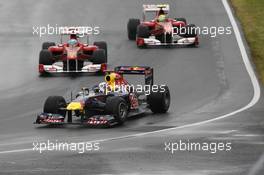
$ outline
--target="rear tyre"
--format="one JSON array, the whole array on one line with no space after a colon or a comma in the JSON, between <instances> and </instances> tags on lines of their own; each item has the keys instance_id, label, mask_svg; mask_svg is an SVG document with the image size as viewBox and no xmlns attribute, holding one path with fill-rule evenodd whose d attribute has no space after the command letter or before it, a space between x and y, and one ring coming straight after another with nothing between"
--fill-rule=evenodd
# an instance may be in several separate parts
<instances>
[{"instance_id":1,"label":"rear tyre","mask_svg":"<svg viewBox=\"0 0 264 175\"><path fill-rule=\"evenodd\" d=\"M56 45L55 42L44 42L42 45L42 49L45 50L43 49L47 49L51 46L55 46Z\"/></svg>"},{"instance_id":2,"label":"rear tyre","mask_svg":"<svg viewBox=\"0 0 264 175\"><path fill-rule=\"evenodd\" d=\"M107 50L107 43L103 41L99 41L101 42L94 42L94 46L95 45L99 47L99 49L101 49L105 50L106 63L105 61L106 64L107 62L108 53Z\"/></svg>"},{"instance_id":3,"label":"rear tyre","mask_svg":"<svg viewBox=\"0 0 264 175\"><path fill-rule=\"evenodd\" d=\"M148 26L140 25L137 27L137 37L140 38L149 38L150 34L150 30L149 30ZM137 44L138 48L145 49L147 47L146 44L139 44L137 41Z\"/></svg>"},{"instance_id":4,"label":"rear tyre","mask_svg":"<svg viewBox=\"0 0 264 175\"><path fill-rule=\"evenodd\" d=\"M51 65L55 62L54 61L52 58L52 53L48 50L41 50L39 54L39 55L39 67L40 65ZM39 73L41 74L38 74L42 77L48 76L50 74L46 72L44 72L46 71L41 69L40 71L40 66L39 68Z\"/></svg>"},{"instance_id":5,"label":"rear tyre","mask_svg":"<svg viewBox=\"0 0 264 175\"><path fill-rule=\"evenodd\" d=\"M166 86L164 86L164 89L160 88L159 89L157 92L151 92L150 95L147 96L147 102L149 105L149 107L153 113L166 113L168 111L170 104L170 95L169 88Z\"/></svg>"},{"instance_id":6,"label":"rear tyre","mask_svg":"<svg viewBox=\"0 0 264 175\"><path fill-rule=\"evenodd\" d=\"M66 107L66 103L65 99L61 96L49 96L46 100L44 104L44 113L60 114L61 115L64 117L66 116L66 110L61 110L61 108L65 108Z\"/></svg>"},{"instance_id":7,"label":"rear tyre","mask_svg":"<svg viewBox=\"0 0 264 175\"><path fill-rule=\"evenodd\" d=\"M127 24L127 29L128 39L131 40L135 40L136 38L137 32L137 28L140 24L140 20L138 19L129 19L128 23Z\"/></svg>"},{"instance_id":8,"label":"rear tyre","mask_svg":"<svg viewBox=\"0 0 264 175\"><path fill-rule=\"evenodd\" d=\"M107 59L105 54L105 50L101 49L97 49L99 50L95 50L93 53L91 61L95 64L98 64L107 63Z\"/></svg>"},{"instance_id":9,"label":"rear tyre","mask_svg":"<svg viewBox=\"0 0 264 175\"><path fill-rule=\"evenodd\" d=\"M108 97L106 101L106 105L105 109L108 114L112 114L118 123L119 124L123 124L127 118L128 112L128 106L126 102L123 98L119 97Z\"/></svg>"}]
</instances>

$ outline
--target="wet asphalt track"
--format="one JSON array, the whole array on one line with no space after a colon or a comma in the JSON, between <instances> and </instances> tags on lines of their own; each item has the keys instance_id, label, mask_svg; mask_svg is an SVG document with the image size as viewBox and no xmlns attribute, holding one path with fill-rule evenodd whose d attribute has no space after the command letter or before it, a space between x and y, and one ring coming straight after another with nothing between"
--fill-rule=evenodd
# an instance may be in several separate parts
<instances>
[{"instance_id":1,"label":"wet asphalt track","mask_svg":"<svg viewBox=\"0 0 264 175\"><path fill-rule=\"evenodd\" d=\"M128 41L126 34L126 23L129 17L141 17L141 7L143 3L154 3L159 1L142 1L104 0L55 1L49 0L38 1L30 0L26 1L17 0L13 1L0 1L0 53L1 59L0 80L0 152L32 148L32 142L38 141L57 140L63 142L79 142L112 138L169 128L206 120L235 110L246 105L253 96L253 88L243 63L234 35L212 38L208 36L200 36L201 46L197 48L152 49L144 50L137 49L134 42ZM100 151L81 154L74 152L46 152L42 154L30 151L21 151L0 154L0 174L141 174L248 174L250 170L256 163L263 151L263 110L261 101L258 105L250 110L227 119L200 126L181 129L138 137L119 139L102 142ZM60 128L37 127L32 124L37 113L41 111L45 98L50 95L61 95L69 97L71 90L76 91L83 86L91 86L104 79L95 75L78 77L60 76L45 78L40 78L37 73L38 55L42 42L48 40L54 40L54 37L45 36L41 38L32 35L32 27L48 24L61 26L78 25L85 25L100 26L102 33L91 40L105 40L108 44L109 62L111 67L118 65L146 65L154 67L156 84L166 83L170 87L172 99L171 106L168 115L146 115L135 119L131 119L123 126L110 129L95 129L72 126ZM170 0L171 16L185 16L190 23L194 23L199 26L231 26L228 17L220 0L192 0L178 1ZM232 151L213 154L206 152L178 152L172 155L164 151L164 141L179 141L179 139L203 142L222 141L232 141Z\"/></svg>"}]
</instances>

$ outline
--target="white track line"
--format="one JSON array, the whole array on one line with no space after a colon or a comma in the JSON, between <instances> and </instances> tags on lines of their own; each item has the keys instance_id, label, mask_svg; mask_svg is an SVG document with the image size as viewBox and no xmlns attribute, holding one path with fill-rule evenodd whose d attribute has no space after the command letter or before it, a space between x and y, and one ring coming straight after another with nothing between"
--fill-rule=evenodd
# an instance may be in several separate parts
<instances>
[{"instance_id":1,"label":"white track line","mask_svg":"<svg viewBox=\"0 0 264 175\"><path fill-rule=\"evenodd\" d=\"M0 154L12 153L23 152L29 151L33 151L33 148L29 149L21 149L6 151L1 151Z\"/></svg>"},{"instance_id":2,"label":"white track line","mask_svg":"<svg viewBox=\"0 0 264 175\"><path fill-rule=\"evenodd\" d=\"M105 139L88 141L89 142L102 142L121 139L136 137L152 134L158 133L175 130L180 129L197 126L205 124L219 120L229 117L244 111L254 106L258 101L260 97L261 92L260 90L260 86L254 71L252 67L251 63L246 51L240 32L227 0L222 0L222 2L226 11L233 28L237 41L242 57L244 63L247 71L250 77L251 81L253 85L254 93L253 97L250 102L245 106L239 109L227 114L211 119L200 122L185 125L171 128L154 131L136 134L133 134L124 136L109 138ZM19 150L1 151L0 150L0 154L11 153L30 151L33 151L33 149L17 149Z\"/></svg>"}]
</instances>

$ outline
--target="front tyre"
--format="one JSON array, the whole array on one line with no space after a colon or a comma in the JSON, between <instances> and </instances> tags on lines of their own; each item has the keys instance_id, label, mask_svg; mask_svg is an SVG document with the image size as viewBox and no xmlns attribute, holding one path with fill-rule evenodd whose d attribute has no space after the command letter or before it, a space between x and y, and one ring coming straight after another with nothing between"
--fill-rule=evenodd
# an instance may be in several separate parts
<instances>
[{"instance_id":1,"label":"front tyre","mask_svg":"<svg viewBox=\"0 0 264 175\"><path fill-rule=\"evenodd\" d=\"M128 39L130 40L134 40L136 39L137 31L137 27L139 26L140 22L140 20L138 19L129 19L128 23L127 24L127 31Z\"/></svg>"},{"instance_id":2,"label":"front tyre","mask_svg":"<svg viewBox=\"0 0 264 175\"><path fill-rule=\"evenodd\" d=\"M106 105L105 109L108 114L112 114L118 123L119 124L123 124L127 118L128 112L128 106L126 102L123 98L119 97L108 97L106 101Z\"/></svg>"},{"instance_id":3,"label":"front tyre","mask_svg":"<svg viewBox=\"0 0 264 175\"><path fill-rule=\"evenodd\" d=\"M52 53L48 50L44 49L46 50L41 50L39 54L39 70L40 76L45 76L49 74L46 71L45 73L44 66L45 65L51 65L55 62L54 61L52 57Z\"/></svg>"},{"instance_id":4,"label":"front tyre","mask_svg":"<svg viewBox=\"0 0 264 175\"><path fill-rule=\"evenodd\" d=\"M104 63L107 63L108 52L107 51L107 43L103 41L97 41L99 42L94 42L95 47L96 46L98 46L99 50L100 49L106 50L105 51L106 62Z\"/></svg>"},{"instance_id":5,"label":"front tyre","mask_svg":"<svg viewBox=\"0 0 264 175\"><path fill-rule=\"evenodd\" d=\"M46 100L44 104L44 107L43 112L46 113L59 114L65 118L66 114L66 110L61 110L61 108L65 108L66 107L66 103L65 99L61 96L49 96Z\"/></svg>"},{"instance_id":6,"label":"front tyre","mask_svg":"<svg viewBox=\"0 0 264 175\"><path fill-rule=\"evenodd\" d=\"M101 49L97 49L99 50L95 50L93 53L91 61L95 64L98 64L107 63L107 59L105 54L105 50Z\"/></svg>"},{"instance_id":7,"label":"front tyre","mask_svg":"<svg viewBox=\"0 0 264 175\"><path fill-rule=\"evenodd\" d=\"M139 25L137 28L137 37L140 38L149 38L150 34L149 27L144 25Z\"/></svg>"},{"instance_id":8,"label":"front tyre","mask_svg":"<svg viewBox=\"0 0 264 175\"><path fill-rule=\"evenodd\" d=\"M39 64L48 65L52 65L54 61L53 61L52 57L52 53L48 50L41 50L39 54Z\"/></svg>"}]
</instances>

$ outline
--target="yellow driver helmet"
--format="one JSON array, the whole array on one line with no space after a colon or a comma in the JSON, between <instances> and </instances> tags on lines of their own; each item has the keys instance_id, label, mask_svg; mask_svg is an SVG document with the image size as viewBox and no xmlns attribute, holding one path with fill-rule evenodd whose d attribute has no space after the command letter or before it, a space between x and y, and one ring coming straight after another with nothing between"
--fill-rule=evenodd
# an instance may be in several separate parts
<instances>
[{"instance_id":1,"label":"yellow driver helmet","mask_svg":"<svg viewBox=\"0 0 264 175\"><path fill-rule=\"evenodd\" d=\"M111 74L107 74L105 77L105 80L107 84L111 89L112 90L114 90L115 89L116 81L118 78L118 74L114 73L109 73Z\"/></svg>"}]
</instances>

